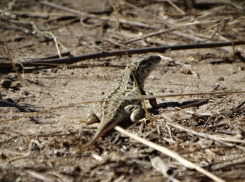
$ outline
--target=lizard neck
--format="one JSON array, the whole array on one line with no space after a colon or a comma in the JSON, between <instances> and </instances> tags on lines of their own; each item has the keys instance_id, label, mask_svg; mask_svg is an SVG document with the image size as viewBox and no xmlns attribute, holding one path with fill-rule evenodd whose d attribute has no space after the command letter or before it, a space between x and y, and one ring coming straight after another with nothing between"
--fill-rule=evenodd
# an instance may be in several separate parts
<instances>
[{"instance_id":1,"label":"lizard neck","mask_svg":"<svg viewBox=\"0 0 245 182\"><path fill-rule=\"evenodd\" d=\"M132 72L129 68L126 68L124 74L122 78L116 87L116 89L122 90L126 92L129 91L130 91L135 88L136 88L136 84L134 78L132 74L133 70ZM137 75L135 75L135 78L138 84L140 90L143 90L144 86L144 81L142 78L142 80L138 78L137 79Z\"/></svg>"}]
</instances>

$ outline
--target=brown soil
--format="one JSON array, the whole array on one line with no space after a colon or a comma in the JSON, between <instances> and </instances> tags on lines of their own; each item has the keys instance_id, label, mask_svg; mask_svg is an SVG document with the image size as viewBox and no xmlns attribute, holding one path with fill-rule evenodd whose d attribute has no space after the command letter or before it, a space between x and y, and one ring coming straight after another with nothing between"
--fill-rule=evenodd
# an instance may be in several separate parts
<instances>
[{"instance_id":1,"label":"brown soil","mask_svg":"<svg viewBox=\"0 0 245 182\"><path fill-rule=\"evenodd\" d=\"M175 178L181 181L212 181L207 176L194 170L188 169L176 161L163 154L114 131L110 132L99 139L95 145L88 150L72 153L72 148L86 144L95 133L97 124L88 126L84 123L77 122L77 118L85 118L89 110L97 104L81 104L77 106L63 108L27 117L30 114L76 103L100 100L112 91L123 75L123 68L131 58L136 55L87 60L73 65L60 65L56 67L26 67L23 74L24 82L19 81L16 72L0 68L1 87L0 92L0 181L166 181L168 177L164 176L153 167L150 161L153 157L159 156L176 173ZM223 36L228 41L245 40L245 26L241 1L221 1L217 2L209 1L197 1L195 6L188 1L172 1L177 7L191 15L183 17L178 10L168 3L154 1L126 1L130 3L111 1L120 8L118 13L113 12L109 2L90 0L79 1L51 0L52 3L100 17L120 18L149 25L149 28L120 23L120 32L117 25L114 21L105 21L95 18L83 17L42 4L38 1L16 1L7 15L2 16L1 40L4 40L3 29L10 54L14 62L19 62L57 55L57 50L54 42L49 34L38 33L33 28L31 21L42 31L52 32L60 43L59 48L61 52L69 51L71 55L76 56L98 52L183 44L191 44L199 42L201 37L195 37L194 33L201 35L203 40L220 42L224 41L219 36ZM197 164L226 181L243 181L245 177L244 143L234 141L244 139L245 129L245 114L244 94L234 94L226 95L202 95L190 97L166 97L158 100L159 109L153 110L146 101L150 112L155 119L153 128L148 126L149 120L145 119L129 128L128 131L176 152L185 158ZM148 78L144 90L151 91L156 95L167 94L214 92L219 91L240 91L245 89L245 81L244 46L236 46L234 55L232 47L220 48L171 51L160 55L174 59L174 63L163 59L160 65ZM200 133L230 137L231 141L219 142L200 137L168 125L162 122L161 115L167 116L182 126ZM167 28L170 24L175 25L182 25L178 30L136 41L125 46L123 42ZM215 11L219 7L225 8L220 10L228 15L213 15L209 17L197 19L203 14ZM9 62L6 55L1 48L0 55L1 62ZM9 0L0 0L1 8L8 6ZM195 23L194 19L201 24L184 27L185 23ZM195 104L196 100L207 99L205 103ZM47 17L33 17L29 15L50 15ZM10 119L18 116L27 116L17 120ZM233 17L227 23L223 23L225 18ZM197 38L192 40L182 34ZM211 31L201 32L208 27ZM99 155L103 160L97 159ZM232 164L232 160L237 162Z\"/></svg>"}]
</instances>

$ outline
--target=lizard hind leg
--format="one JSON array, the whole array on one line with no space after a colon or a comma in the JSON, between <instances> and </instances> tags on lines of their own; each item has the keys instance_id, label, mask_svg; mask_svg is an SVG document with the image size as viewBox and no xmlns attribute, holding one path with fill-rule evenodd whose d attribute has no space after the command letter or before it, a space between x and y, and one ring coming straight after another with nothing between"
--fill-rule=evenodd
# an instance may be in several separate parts
<instances>
[{"instance_id":1,"label":"lizard hind leg","mask_svg":"<svg viewBox=\"0 0 245 182\"><path fill-rule=\"evenodd\" d=\"M130 118L132 122L137 122L142 118L144 111L141 106L137 105L129 105L124 108L124 109L126 113L130 115Z\"/></svg>"},{"instance_id":2,"label":"lizard hind leg","mask_svg":"<svg viewBox=\"0 0 245 182\"><path fill-rule=\"evenodd\" d=\"M97 107L93 109L90 109L86 118L79 117L75 117L77 118L77 121L75 122L79 122L86 123L88 125L90 125L97 122L100 122L101 118L101 109L98 107Z\"/></svg>"}]
</instances>

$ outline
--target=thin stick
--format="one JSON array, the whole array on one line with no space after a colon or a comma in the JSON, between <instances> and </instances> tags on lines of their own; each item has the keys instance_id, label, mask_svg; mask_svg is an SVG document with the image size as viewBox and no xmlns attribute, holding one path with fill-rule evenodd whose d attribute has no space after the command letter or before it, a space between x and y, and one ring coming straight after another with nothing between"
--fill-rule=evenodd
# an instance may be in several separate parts
<instances>
[{"instance_id":1,"label":"thin stick","mask_svg":"<svg viewBox=\"0 0 245 182\"><path fill-rule=\"evenodd\" d=\"M58 45L57 41L57 37L51 32L45 31L40 31L39 29L34 22L31 22L33 28L38 34L43 35L47 34L51 35L55 43L58 54L60 58L62 58Z\"/></svg>"},{"instance_id":2,"label":"thin stick","mask_svg":"<svg viewBox=\"0 0 245 182\"><path fill-rule=\"evenodd\" d=\"M153 52L163 53L167 51L168 50L179 50L192 49L209 48L238 45L244 45L245 41L237 41L233 42L213 43L196 44L192 44L178 45L170 46L156 47L137 49L126 50L116 51L106 52L106 51L89 54L80 56L68 57L56 59L46 60L41 60L21 62L25 67L40 66L54 65L67 64L71 64L75 63L89 59L104 58L102 57L119 56L126 55L127 53L130 55L135 54L139 54ZM4 69L8 69L12 68L9 63L0 63L0 68Z\"/></svg>"},{"instance_id":3,"label":"thin stick","mask_svg":"<svg viewBox=\"0 0 245 182\"><path fill-rule=\"evenodd\" d=\"M13 118L0 121L0 123L12 121L27 117L34 116L38 114L41 114L57 110L66 108L80 105L85 104L87 104L99 102L116 101L120 100L118 99L109 99L111 100L106 100L90 101L82 102L78 103L70 104L66 106L62 106L48 110L38 112L22 116L13 117ZM168 97L185 96L203 95L207 95L224 94L232 94L245 93L245 91L235 91L231 92L209 92L197 93L181 94L177 94L159 95L147 95L149 96L142 95L142 98L145 99L157 98ZM122 97L119 99L125 99L130 100L139 99L141 98L133 97L122 98Z\"/></svg>"},{"instance_id":4,"label":"thin stick","mask_svg":"<svg viewBox=\"0 0 245 182\"><path fill-rule=\"evenodd\" d=\"M156 29L160 29L160 27L153 26L138 22L135 22L122 19L114 19L107 17L102 17L86 13L84 13L80 11L65 7L52 3L44 1L40 2L45 5L50 6L54 8L58 9L72 13L77 14L81 16L85 16L86 17L100 19L100 20L116 22L118 21L123 24L127 24L141 27L146 28Z\"/></svg>"},{"instance_id":5,"label":"thin stick","mask_svg":"<svg viewBox=\"0 0 245 182\"><path fill-rule=\"evenodd\" d=\"M132 39L125 42L125 44L126 44L136 41L148 38L149 37L155 36L165 33L176 30L177 29L179 29L178 25L176 28L176 26L168 29L164 29L157 32L150 33L142 37Z\"/></svg>"},{"instance_id":6,"label":"thin stick","mask_svg":"<svg viewBox=\"0 0 245 182\"><path fill-rule=\"evenodd\" d=\"M9 4L10 5L3 10L2 11L0 14L0 16L1 16L10 9L11 9L16 0L12 0Z\"/></svg>"},{"instance_id":7,"label":"thin stick","mask_svg":"<svg viewBox=\"0 0 245 182\"><path fill-rule=\"evenodd\" d=\"M142 105L146 113L146 114L150 121L151 122L150 127L153 127L153 121L146 107L144 100L140 91L140 89L138 83L132 70L131 70L135 84L139 92L139 96L142 103Z\"/></svg>"},{"instance_id":8,"label":"thin stick","mask_svg":"<svg viewBox=\"0 0 245 182\"><path fill-rule=\"evenodd\" d=\"M239 94L245 93L245 91L228 91L226 92L210 92L194 93L174 94L158 95L153 95L141 96L145 99L159 98L166 97L170 97L185 96L189 96L204 95L209 95L224 94L233 94L238 93L236 94L241 93ZM132 100L136 98L134 97L135 98L131 97L120 97L120 99L132 99Z\"/></svg>"},{"instance_id":9,"label":"thin stick","mask_svg":"<svg viewBox=\"0 0 245 182\"><path fill-rule=\"evenodd\" d=\"M233 145L226 143L220 140L223 140L229 142L233 142L244 143L245 145L245 141L244 140L240 140L236 139L226 138L219 136L211 135L203 133L196 132L190 129L188 129L180 125L176 124L173 123L173 120L163 115L160 115L166 120L167 120L166 124L184 131L188 133L191 133L198 136L209 139L210 140L218 142L231 147L232 145L233 147Z\"/></svg>"},{"instance_id":10,"label":"thin stick","mask_svg":"<svg viewBox=\"0 0 245 182\"><path fill-rule=\"evenodd\" d=\"M8 44L7 44L5 35L2 22L1 17L0 15L0 22L3 34L5 44L6 48L6 50L3 43L2 44L2 48L5 54L8 58L8 61L9 59L10 63L8 63L12 70L12 67L16 72L21 82L23 81L23 78L22 78L20 73L18 71L15 64L12 59L9 51ZM12 6L15 1L12 1L11 7ZM24 66L22 65L21 65L22 67Z\"/></svg>"},{"instance_id":11,"label":"thin stick","mask_svg":"<svg viewBox=\"0 0 245 182\"><path fill-rule=\"evenodd\" d=\"M152 142L146 140L138 136L132 134L128 132L122 128L118 126L115 126L114 129L123 134L131 138L148 146L165 154L173 158L181 163L181 164L190 169L195 169L200 172L204 174L214 180L219 182L223 182L225 181L218 177L206 170L202 168L196 164L193 163L180 156L176 153L162 146L160 146Z\"/></svg>"},{"instance_id":12,"label":"thin stick","mask_svg":"<svg viewBox=\"0 0 245 182\"><path fill-rule=\"evenodd\" d=\"M126 5L132 8L136 11L142 16L145 17L142 15L147 15L152 17L152 19L155 18L153 19L157 19L161 21L164 21L164 19L151 13L147 11L142 9L143 8L138 8L138 7L131 4L127 2L124 2ZM144 13L139 13L139 11L143 12Z\"/></svg>"},{"instance_id":13,"label":"thin stick","mask_svg":"<svg viewBox=\"0 0 245 182\"><path fill-rule=\"evenodd\" d=\"M181 13L181 15L186 13L183 11L178 7L170 0L168 0L168 3L171 5L177 10Z\"/></svg>"},{"instance_id":14,"label":"thin stick","mask_svg":"<svg viewBox=\"0 0 245 182\"><path fill-rule=\"evenodd\" d=\"M245 163L245 158L244 156L242 157L236 158L228 161L224 161L220 163L214 164L213 164L209 167L213 170L218 170L229 167L232 167L232 165L241 164Z\"/></svg>"}]
</instances>

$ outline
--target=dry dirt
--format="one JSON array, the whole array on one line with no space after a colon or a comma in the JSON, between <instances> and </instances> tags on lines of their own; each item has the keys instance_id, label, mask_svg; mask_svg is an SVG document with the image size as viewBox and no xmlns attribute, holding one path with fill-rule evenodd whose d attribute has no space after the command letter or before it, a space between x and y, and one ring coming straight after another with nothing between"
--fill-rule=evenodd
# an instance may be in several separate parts
<instances>
[{"instance_id":1,"label":"dry dirt","mask_svg":"<svg viewBox=\"0 0 245 182\"><path fill-rule=\"evenodd\" d=\"M55 67L26 67L23 76L24 81L20 81L15 71L0 68L1 87L0 92L0 181L167 181L168 179L153 167L150 160L158 155L173 170L175 178L181 181L213 181L202 173L186 168L175 160L163 154L129 138L115 131L110 132L99 139L95 145L88 150L72 153L72 148L88 143L96 130L97 124L88 126L84 123L77 122L77 118L85 118L89 109L99 103L83 104L28 116L30 114L76 103L100 100L112 91L123 75L123 69L129 60L138 55L128 56L119 56L88 60L71 65L59 65ZM98 17L109 17L114 20L118 18L146 24L151 26L147 28L121 23L119 27L114 21L107 21L96 18L90 18L86 15L81 17L75 14L60 10L43 4L39 0L31 1L20 0L15 2L7 14L2 17L1 41L4 40L3 29L10 54L14 62L20 62L58 55L55 44L51 36L43 31L52 32L59 42L59 48L61 52L69 52L73 57L97 52L185 44L191 44L206 41L218 42L244 40L245 36L244 5L243 1L225 1L201 3L205 1L197 1L195 7L190 1L171 1L190 16L183 16L178 9L166 2L150 1L126 1L130 4L120 1L112 1L113 5L118 5L119 12L112 11L110 1L83 0L59 1L55 0L49 1L55 4L75 10L85 12ZM152 116L155 120L153 129L148 126L149 120L145 120L129 128L128 131L160 145L164 146L202 167L226 181L245 181L245 144L238 141L244 141L245 129L245 113L244 94L217 95L203 95L188 97L184 96L157 98L159 109L155 110L146 103ZM245 89L245 81L244 46L235 46L235 56L232 47L220 48L171 51L157 54L171 58L173 61L162 60L159 67L148 78L145 85L145 90L152 91L155 95L170 94L230 91L240 91ZM198 136L166 124L160 115L167 116L177 123L186 128L198 132L231 139L219 142ZM124 45L123 42L176 25L181 25L178 30L140 40ZM217 7L221 13L226 11L227 15L213 15L201 18L203 14L217 11ZM0 63L9 61L1 47L0 54ZM8 6L9 1L1 0L0 7L2 9ZM183 27L187 23L194 23L196 20L202 23ZM200 104L195 104L196 100L207 100ZM32 26L36 26L44 33L39 33ZM16 120L10 119L19 116L27 116ZM224 23L226 18L231 18L228 23ZM207 28L211 28L205 32L201 32Z\"/></svg>"}]
</instances>

